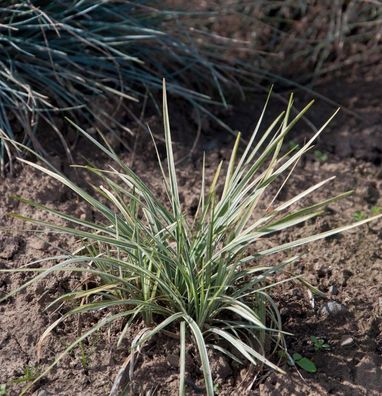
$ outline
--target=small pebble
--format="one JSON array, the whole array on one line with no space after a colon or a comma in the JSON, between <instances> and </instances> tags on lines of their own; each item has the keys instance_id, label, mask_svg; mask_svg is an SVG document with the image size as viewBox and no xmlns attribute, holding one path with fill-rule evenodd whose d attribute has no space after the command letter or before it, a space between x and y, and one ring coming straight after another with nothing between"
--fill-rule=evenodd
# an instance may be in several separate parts
<instances>
[{"instance_id":1,"label":"small pebble","mask_svg":"<svg viewBox=\"0 0 382 396\"><path fill-rule=\"evenodd\" d=\"M336 316L344 314L347 311L345 306L335 301L329 301L323 305L320 311L321 314L325 316Z\"/></svg>"},{"instance_id":2,"label":"small pebble","mask_svg":"<svg viewBox=\"0 0 382 396\"><path fill-rule=\"evenodd\" d=\"M37 396L50 396L51 394L45 390L43 389L42 389L38 391Z\"/></svg>"},{"instance_id":3,"label":"small pebble","mask_svg":"<svg viewBox=\"0 0 382 396\"><path fill-rule=\"evenodd\" d=\"M348 346L353 344L354 340L352 337L348 336L342 338L341 343L340 345L344 347L344 346Z\"/></svg>"},{"instance_id":4,"label":"small pebble","mask_svg":"<svg viewBox=\"0 0 382 396\"><path fill-rule=\"evenodd\" d=\"M49 247L49 243L46 241L42 239L38 238L32 238L28 243L29 247L30 247L37 250L45 250Z\"/></svg>"}]
</instances>

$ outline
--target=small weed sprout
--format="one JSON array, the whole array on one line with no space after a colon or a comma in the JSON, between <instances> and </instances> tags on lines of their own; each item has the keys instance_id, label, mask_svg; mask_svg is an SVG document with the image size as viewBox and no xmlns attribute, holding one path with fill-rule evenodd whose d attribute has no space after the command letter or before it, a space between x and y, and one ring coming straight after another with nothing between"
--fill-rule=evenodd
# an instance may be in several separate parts
<instances>
[{"instance_id":1,"label":"small weed sprout","mask_svg":"<svg viewBox=\"0 0 382 396\"><path fill-rule=\"evenodd\" d=\"M310 338L315 351L317 352L323 350L330 350L331 346L327 343L326 343L324 339L315 336L311 336Z\"/></svg>"},{"instance_id":2,"label":"small weed sprout","mask_svg":"<svg viewBox=\"0 0 382 396\"><path fill-rule=\"evenodd\" d=\"M290 150L296 150L300 148L300 145L294 140L290 140L287 145Z\"/></svg>"},{"instance_id":3,"label":"small weed sprout","mask_svg":"<svg viewBox=\"0 0 382 396\"><path fill-rule=\"evenodd\" d=\"M26 366L23 371L23 375L12 380L12 383L16 384L32 382L36 380L39 376L41 371L39 368L31 366Z\"/></svg>"},{"instance_id":4,"label":"small weed sprout","mask_svg":"<svg viewBox=\"0 0 382 396\"><path fill-rule=\"evenodd\" d=\"M82 367L85 371L88 367L88 359L85 348L82 342L79 344L80 354L80 359Z\"/></svg>"},{"instance_id":5,"label":"small weed sprout","mask_svg":"<svg viewBox=\"0 0 382 396\"><path fill-rule=\"evenodd\" d=\"M353 217L355 221L360 221L366 219L367 217L366 213L360 210L356 210L358 211L354 212Z\"/></svg>"},{"instance_id":6,"label":"small weed sprout","mask_svg":"<svg viewBox=\"0 0 382 396\"><path fill-rule=\"evenodd\" d=\"M310 359L298 353L293 353L292 358L293 364L298 366L307 372L313 374L317 372L317 368L314 362Z\"/></svg>"},{"instance_id":7,"label":"small weed sprout","mask_svg":"<svg viewBox=\"0 0 382 396\"><path fill-rule=\"evenodd\" d=\"M353 215L354 220L358 221L366 219L368 216L366 212L359 210L357 210ZM381 215L381 208L376 206L375 206L371 208L370 211L371 216L378 216L380 213Z\"/></svg>"},{"instance_id":8,"label":"small weed sprout","mask_svg":"<svg viewBox=\"0 0 382 396\"><path fill-rule=\"evenodd\" d=\"M321 152L323 151L318 150L314 150L314 155L317 161L322 162L323 162L327 161L328 157L328 154Z\"/></svg>"},{"instance_id":9,"label":"small weed sprout","mask_svg":"<svg viewBox=\"0 0 382 396\"><path fill-rule=\"evenodd\" d=\"M162 203L152 191L107 145L103 145L78 127L85 136L116 163L106 171L90 166L83 167L98 177L100 182L94 194L90 194L56 171L25 159L20 160L48 175L70 188L104 218L103 222L87 221L23 199L35 208L43 209L73 224L68 226L17 216L43 228L77 237L82 241L82 248L67 256L57 256L41 260L39 268L23 268L10 271L37 271L36 277L3 298L8 298L31 284L55 272L73 271L92 275L98 285L86 290L74 290L56 299L52 304L69 300L75 306L46 329L38 343L38 351L53 330L66 319L88 312L104 310L105 316L63 350L35 381L45 375L70 351L80 346L82 341L116 322L125 321L118 343L122 342L132 322L142 320L145 326L131 343L129 375L133 376L137 356L152 337L165 331L175 333L180 345L180 394L186 394L186 340L192 340L199 356L207 395L214 395L214 380L211 373L208 350L214 350L241 364L251 363L260 371L265 365L274 370L281 371L276 358L287 355L280 313L270 294L271 287L289 279L275 281L275 276L299 259L299 255L289 253L295 248L313 242L366 223L369 219L284 243L256 250L257 242L322 214L327 205L340 198L347 196L348 192L308 206L303 205L303 199L331 181L332 177L315 184L283 203L277 203L275 194L264 194L277 179L283 186L299 159L309 150L330 119L302 146L283 155L283 142L288 133L309 108L311 103L291 120L292 96L286 109L260 134L260 128L267 105L267 100L257 125L244 151L239 157L240 133L237 137L223 177L223 163L218 164L214 177L208 187L204 158L199 203L194 217L191 221L180 203L164 83L163 106L166 164L159 163L168 200ZM282 252L287 253L285 257L266 265L261 259ZM47 268L43 264L52 259L59 263ZM294 278L311 287L300 275ZM301 366L305 361L296 357L295 362Z\"/></svg>"}]
</instances>

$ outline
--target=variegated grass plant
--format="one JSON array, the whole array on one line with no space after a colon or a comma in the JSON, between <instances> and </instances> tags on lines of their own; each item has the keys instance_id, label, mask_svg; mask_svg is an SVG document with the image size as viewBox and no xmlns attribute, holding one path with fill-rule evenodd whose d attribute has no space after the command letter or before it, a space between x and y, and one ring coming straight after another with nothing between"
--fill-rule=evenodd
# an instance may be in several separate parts
<instances>
[{"instance_id":1,"label":"variegated grass plant","mask_svg":"<svg viewBox=\"0 0 382 396\"><path fill-rule=\"evenodd\" d=\"M77 237L81 241L81 248L71 254L48 258L40 261L39 265L53 259L58 264L45 268L22 267L14 271L37 271L35 277L3 298L8 298L29 285L53 273L62 272L78 272L91 275L97 282L97 286L84 290L74 290L56 299L52 304L70 301L73 307L47 328L41 337L39 346L61 322L87 312L104 310L104 317L70 344L46 369L39 378L44 375L68 353L97 331L123 319L125 324L119 338L119 343L123 340L130 325L136 321L143 321L145 327L131 343L130 375L133 375L136 355L142 351L146 342L163 331L178 333L180 348L180 375L179 394L186 394L186 339L192 340L199 355L207 394L214 395L214 379L211 374L208 350L212 349L241 364L252 364L260 369L265 365L275 370L282 371L277 364L277 351L286 349L280 313L270 294L271 287L284 280L275 280L277 275L300 257L291 252L295 248L366 223L369 219L264 249L255 249L258 241L314 218L322 213L326 205L349 194L348 192L306 207L302 205L303 200L318 189L326 186L333 178L327 179L308 188L282 204L276 204L274 195L267 209L259 213L259 203L264 203L267 191L277 180L283 186L298 161L312 146L315 140L330 120L303 146L287 152L283 151L283 142L290 130L308 109L311 103L291 120L290 113L293 102L291 97L287 109L274 120L270 126L260 133L265 106L254 132L242 154L239 149L240 135L238 135L228 164L219 163L212 181L208 184L203 170L199 203L195 216L190 220L180 201L172 144L165 90L163 100L165 138L167 163L159 163L168 200L162 203L149 187L105 145L101 144L84 131L81 132L116 164L105 170L88 166L84 167L99 178L100 187L95 187L95 194L90 194L58 172L23 159L21 161L50 176L75 192L103 217L103 222L88 221L27 201L31 205L55 215L73 224L69 227L18 216L42 228ZM288 252L284 261L275 260L272 265L262 263L262 258L282 252Z\"/></svg>"}]
</instances>

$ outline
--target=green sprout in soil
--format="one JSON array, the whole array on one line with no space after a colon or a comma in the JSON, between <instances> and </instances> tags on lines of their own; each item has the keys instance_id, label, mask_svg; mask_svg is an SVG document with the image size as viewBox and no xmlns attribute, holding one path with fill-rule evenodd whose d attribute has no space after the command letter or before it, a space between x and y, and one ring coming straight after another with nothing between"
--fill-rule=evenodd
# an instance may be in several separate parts
<instances>
[{"instance_id":1,"label":"green sprout in soil","mask_svg":"<svg viewBox=\"0 0 382 396\"><path fill-rule=\"evenodd\" d=\"M86 370L88 367L88 358L82 341L79 345L80 351L80 358L81 364L84 370Z\"/></svg>"},{"instance_id":2,"label":"green sprout in soil","mask_svg":"<svg viewBox=\"0 0 382 396\"><path fill-rule=\"evenodd\" d=\"M314 150L314 155L316 160L320 162L324 162L327 161L328 157L329 156L325 153L324 153L319 150Z\"/></svg>"},{"instance_id":3,"label":"green sprout in soil","mask_svg":"<svg viewBox=\"0 0 382 396\"><path fill-rule=\"evenodd\" d=\"M41 372L40 368L30 366L26 366L23 371L23 375L12 380L12 383L16 384L32 382L36 380L39 376Z\"/></svg>"},{"instance_id":4,"label":"green sprout in soil","mask_svg":"<svg viewBox=\"0 0 382 396\"><path fill-rule=\"evenodd\" d=\"M310 359L301 355L302 354L297 353L293 353L292 357L293 361L293 363L297 365L305 371L309 373L315 373L317 372L317 368L314 362Z\"/></svg>"},{"instance_id":5,"label":"green sprout in soil","mask_svg":"<svg viewBox=\"0 0 382 396\"><path fill-rule=\"evenodd\" d=\"M290 140L287 145L290 150L296 150L300 148L300 145L294 140Z\"/></svg>"},{"instance_id":6,"label":"green sprout in soil","mask_svg":"<svg viewBox=\"0 0 382 396\"><path fill-rule=\"evenodd\" d=\"M357 210L353 215L354 220L356 221L360 221L367 218L367 217L366 213L360 210Z\"/></svg>"},{"instance_id":7,"label":"green sprout in soil","mask_svg":"<svg viewBox=\"0 0 382 396\"><path fill-rule=\"evenodd\" d=\"M300 275L290 276L290 268L301 256L292 253L293 249L366 223L371 219L282 243L272 243L272 236L316 217L324 212L327 205L350 194L344 193L304 207L304 199L333 180L333 176L315 184L283 203L277 201L278 194L288 179L297 162L309 150L332 117L299 149L282 155L283 142L289 132L312 104L307 105L297 116L291 118L292 96L286 110L260 133L267 102L253 134L244 149L240 150L240 133L236 139L228 164L218 163L213 179L207 179L205 156L203 160L199 203L192 219L180 200L167 105L166 89L164 84L163 105L166 163L162 163L157 150L167 200L159 200L151 188L124 163L107 144L103 145L83 130L78 129L115 163L106 169L98 169L91 165L82 167L98 178L98 183L90 186L95 192L90 193L51 168L23 159L19 160L48 175L71 189L102 217L103 221L88 221L24 199L22 201L65 220L68 225L16 216L44 229L77 237L82 246L71 254L42 259L33 267L2 271L22 271L37 272L36 276L0 300L6 299L35 282L57 272L81 273L91 277L96 284L86 290L75 289L57 298L47 308L66 301L70 303L68 311L48 327L40 338L37 348L41 356L44 341L62 321L90 312L101 312L105 315L64 349L34 382L46 375L63 357L101 329L124 322L117 344L122 342L133 323L142 322L143 328L130 344L129 376L133 377L138 355L144 352L144 347L154 336L165 333L179 339L180 395L186 394L186 344L192 342L201 365L207 396L215 394L208 350L215 351L240 365L251 364L260 372L264 367L281 372L279 351L286 351L285 335L278 306L271 296L272 287L292 279L311 287ZM267 248L258 244L259 240L270 240ZM306 361L295 358L299 367ZM47 267L49 260L58 263ZM11 143L20 150L20 144Z\"/></svg>"},{"instance_id":8,"label":"green sprout in soil","mask_svg":"<svg viewBox=\"0 0 382 396\"><path fill-rule=\"evenodd\" d=\"M315 336L311 336L310 338L315 351L317 352L319 351L326 350L330 350L330 345L327 343L326 343L324 339Z\"/></svg>"},{"instance_id":9,"label":"green sprout in soil","mask_svg":"<svg viewBox=\"0 0 382 396\"><path fill-rule=\"evenodd\" d=\"M293 353L289 361L291 365L296 365L305 371L313 374L317 372L317 368L315 364L311 359L296 352L297 353ZM311 336L310 339L314 348L315 352L318 352L324 350L330 350L330 345L321 338L315 336Z\"/></svg>"},{"instance_id":10,"label":"green sprout in soil","mask_svg":"<svg viewBox=\"0 0 382 396\"><path fill-rule=\"evenodd\" d=\"M0 384L0 396L6 396L7 392L7 391L6 387L7 388L6 384Z\"/></svg>"},{"instance_id":11,"label":"green sprout in soil","mask_svg":"<svg viewBox=\"0 0 382 396\"><path fill-rule=\"evenodd\" d=\"M366 219L368 216L366 212L359 210L357 210L353 215L354 220L358 221ZM372 216L376 216L380 214L381 212L381 208L376 206L375 206L370 209L370 213Z\"/></svg>"}]
</instances>

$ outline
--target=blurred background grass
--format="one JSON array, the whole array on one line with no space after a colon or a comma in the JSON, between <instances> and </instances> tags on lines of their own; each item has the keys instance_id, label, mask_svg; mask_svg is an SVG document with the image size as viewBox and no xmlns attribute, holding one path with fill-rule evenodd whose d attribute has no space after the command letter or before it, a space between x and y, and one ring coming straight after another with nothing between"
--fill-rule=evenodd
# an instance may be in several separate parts
<instances>
[{"instance_id":1,"label":"blurred background grass","mask_svg":"<svg viewBox=\"0 0 382 396\"><path fill-rule=\"evenodd\" d=\"M381 63L382 3L376 0L295 1L191 0L169 0L164 2L152 0L126 1L60 0L56 1L30 0L26 1L0 1L0 70L1 76L0 99L0 128L3 133L24 143L29 143L42 154L47 154L40 135L47 132L60 141L69 156L76 139L69 139L63 120L68 117L84 127L96 124L100 128L133 131L118 121L117 114L122 109L138 122L141 110L149 101L155 109L162 78L166 78L169 94L178 99L171 102L180 104L199 121L203 114L229 129L213 111L216 106L226 106L238 92L241 96L254 91L268 89L270 83L276 82L279 86L313 89L318 84L345 74L376 70ZM0 147L1 169L5 169L12 154L4 141Z\"/></svg>"}]
</instances>

